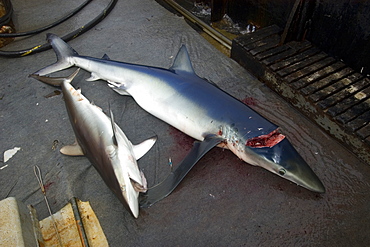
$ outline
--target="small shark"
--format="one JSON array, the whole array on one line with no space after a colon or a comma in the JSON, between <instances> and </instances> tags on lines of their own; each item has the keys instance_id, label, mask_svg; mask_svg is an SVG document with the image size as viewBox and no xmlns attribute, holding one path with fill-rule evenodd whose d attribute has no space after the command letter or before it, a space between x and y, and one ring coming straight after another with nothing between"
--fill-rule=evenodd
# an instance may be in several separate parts
<instances>
[{"instance_id":1,"label":"small shark","mask_svg":"<svg viewBox=\"0 0 370 247\"><path fill-rule=\"evenodd\" d=\"M30 76L45 83L55 86L61 86L67 111L76 137L76 142L72 145L62 147L60 151L62 154L74 156L86 155L89 160L97 170L107 185L114 193L133 216L137 218L139 214L139 192L145 192L147 189L147 184L143 173L139 170L137 162L143 155L149 151L156 141L156 137L153 137L137 145L133 145L128 139L124 133L114 121L112 112L110 110L110 118L98 107L90 103L88 99L81 94L80 90L76 90L70 83L77 74L79 69L67 78L58 77L51 78L43 76L31 75Z\"/></svg>"},{"instance_id":2,"label":"small shark","mask_svg":"<svg viewBox=\"0 0 370 247\"><path fill-rule=\"evenodd\" d=\"M172 191L191 168L207 151L216 146L229 149L238 157L251 165L258 166L314 192L324 193L325 189L322 183L309 166L280 131L278 127L241 102L208 81L196 75L192 66L186 47L182 46L179 51L172 66L168 69L153 67L110 60L106 55L101 59L80 55L59 37L53 34L48 34L47 38L57 55L57 62L34 73L40 75L48 74L75 66L91 72L91 77L87 81L106 80L113 90L122 95L130 95L146 111L192 137L200 142L195 144L189 154L173 173L161 184L148 191L146 197L141 202L141 206L147 206L167 195Z\"/></svg>"}]
</instances>

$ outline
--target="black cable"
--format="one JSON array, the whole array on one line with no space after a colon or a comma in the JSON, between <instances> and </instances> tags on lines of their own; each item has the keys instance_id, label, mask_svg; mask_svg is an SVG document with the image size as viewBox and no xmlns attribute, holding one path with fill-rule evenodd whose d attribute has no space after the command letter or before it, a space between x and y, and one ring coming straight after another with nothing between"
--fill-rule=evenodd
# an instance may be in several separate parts
<instances>
[{"instance_id":1,"label":"black cable","mask_svg":"<svg viewBox=\"0 0 370 247\"><path fill-rule=\"evenodd\" d=\"M4 0L2 1L5 9L5 13L0 19L0 27L9 23L12 15L13 13L13 8L11 3L10 0Z\"/></svg>"},{"instance_id":2,"label":"black cable","mask_svg":"<svg viewBox=\"0 0 370 247\"><path fill-rule=\"evenodd\" d=\"M31 35L39 33L56 26L60 24L79 12L81 10L88 4L93 0L88 0L86 1L74 10L69 14L59 20L44 27L30 31L23 32L19 33L8 33L0 34L0 38L20 37L23 36ZM10 0L3 0L5 3L5 1L10 3L11 6Z\"/></svg>"},{"instance_id":3,"label":"black cable","mask_svg":"<svg viewBox=\"0 0 370 247\"><path fill-rule=\"evenodd\" d=\"M111 1L105 9L95 18L86 24L62 37L62 39L66 42L67 42L75 38L84 33L90 29L101 21L109 14L116 4L118 0L111 0ZM22 57L24 56L33 54L44 51L51 48L51 45L48 43L43 43L45 44L38 45L34 47L23 50L15 51L0 51L0 56L11 57Z\"/></svg>"}]
</instances>

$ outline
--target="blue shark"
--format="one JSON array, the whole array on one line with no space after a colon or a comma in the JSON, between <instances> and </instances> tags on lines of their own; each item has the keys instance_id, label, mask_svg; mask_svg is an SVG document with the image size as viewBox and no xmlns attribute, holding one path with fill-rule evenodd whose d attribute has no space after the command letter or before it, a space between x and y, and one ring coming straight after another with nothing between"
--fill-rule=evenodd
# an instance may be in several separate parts
<instances>
[{"instance_id":1,"label":"blue shark","mask_svg":"<svg viewBox=\"0 0 370 247\"><path fill-rule=\"evenodd\" d=\"M143 173L139 168L137 162L143 155L149 151L156 141L156 136L148 139L134 146L124 133L114 121L112 112L110 112L110 118L97 106L90 103L88 99L81 94L80 90L76 90L70 83L77 74L79 69L68 77L52 78L44 76L30 75L35 79L54 86L60 86L63 92L64 100L68 115L76 137L76 142L72 145L65 146L60 149L61 153L66 155L75 156L85 155L97 170L107 185L114 193L131 214L136 218L139 216L139 193L147 191L147 182Z\"/></svg>"},{"instance_id":2,"label":"blue shark","mask_svg":"<svg viewBox=\"0 0 370 247\"><path fill-rule=\"evenodd\" d=\"M147 197L143 199L142 205L150 205L159 198L168 195L177 185L196 162L211 149L216 146L228 149L248 164L261 167L283 178L314 192L325 193L325 188L321 181L276 125L269 121L240 101L206 80L197 76L191 63L189 55L185 46L181 47L172 66L168 69L114 61L106 57L102 59L79 55L76 51L56 35L48 33L47 38L57 55L57 62L35 72L38 75L45 75L71 67L76 66L90 72L91 76L87 81L100 80L105 80L111 88L119 94L132 96L139 106L151 114L197 140L190 153L172 174L161 184L148 191ZM153 199L148 199L152 190Z\"/></svg>"}]
</instances>

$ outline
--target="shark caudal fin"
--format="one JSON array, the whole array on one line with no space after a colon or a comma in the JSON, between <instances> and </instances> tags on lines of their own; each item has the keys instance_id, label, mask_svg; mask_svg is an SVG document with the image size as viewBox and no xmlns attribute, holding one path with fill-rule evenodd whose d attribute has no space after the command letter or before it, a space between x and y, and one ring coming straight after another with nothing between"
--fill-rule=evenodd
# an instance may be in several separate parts
<instances>
[{"instance_id":1,"label":"shark caudal fin","mask_svg":"<svg viewBox=\"0 0 370 247\"><path fill-rule=\"evenodd\" d=\"M72 63L70 58L74 56L78 56L78 53L63 40L61 38L54 34L49 33L48 35L47 33L47 39L49 43L50 43L56 54L57 58L57 62L44 68L37 71L33 74L42 75L44 75L59 71L73 66L74 64Z\"/></svg>"},{"instance_id":2,"label":"shark caudal fin","mask_svg":"<svg viewBox=\"0 0 370 247\"><path fill-rule=\"evenodd\" d=\"M55 77L41 76L37 74L30 74L29 76L47 84L54 86L61 86L63 82L65 82L69 83L73 80L80 70L80 68L79 68L69 76L67 77Z\"/></svg>"}]
</instances>

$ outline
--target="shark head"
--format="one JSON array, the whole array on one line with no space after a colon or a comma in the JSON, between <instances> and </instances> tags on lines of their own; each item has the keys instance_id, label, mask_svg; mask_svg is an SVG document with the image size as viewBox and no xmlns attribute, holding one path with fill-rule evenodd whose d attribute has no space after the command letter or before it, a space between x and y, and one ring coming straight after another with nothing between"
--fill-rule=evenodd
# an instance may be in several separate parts
<instances>
[{"instance_id":1,"label":"shark head","mask_svg":"<svg viewBox=\"0 0 370 247\"><path fill-rule=\"evenodd\" d=\"M146 181L142 173L138 170L129 169L137 167L136 158L132 154L127 152L121 147L111 147L107 152L112 167L114 172L114 176L110 176L111 181L105 181L128 211L136 218L138 217L139 213L139 206L138 202L139 192L146 192ZM139 172L139 178L136 177L138 172ZM114 179L115 181L111 180Z\"/></svg>"},{"instance_id":2,"label":"shark head","mask_svg":"<svg viewBox=\"0 0 370 247\"><path fill-rule=\"evenodd\" d=\"M320 193L326 192L324 186L320 180L305 161L295 149L289 141L285 137L285 139L281 141L272 147L254 148L250 148L250 152L253 152L254 155L258 157L259 166L260 166L279 176L295 183L309 190Z\"/></svg>"},{"instance_id":3,"label":"shark head","mask_svg":"<svg viewBox=\"0 0 370 247\"><path fill-rule=\"evenodd\" d=\"M144 141L134 146L114 121L112 111L110 115L113 132L113 144L106 147L106 154L110 163L110 167L113 167L114 176L110 176L106 179L104 179L110 188L111 188L122 203L135 218L137 218L139 214L139 192L146 192L147 188L147 182L143 173L138 167L137 160L149 151L158 138L155 136ZM114 182L109 180L115 178Z\"/></svg>"},{"instance_id":4,"label":"shark head","mask_svg":"<svg viewBox=\"0 0 370 247\"><path fill-rule=\"evenodd\" d=\"M231 129L227 131L224 131L223 135L226 136L226 146L240 158L249 164L262 167L271 172L279 176L297 184L309 190L320 193L324 193L325 189L322 183L306 162L295 149L285 136L279 133L277 129L268 134L261 135L257 137L247 139Z\"/></svg>"}]
</instances>

